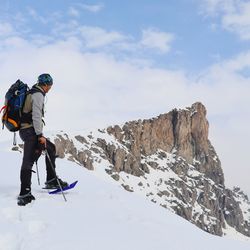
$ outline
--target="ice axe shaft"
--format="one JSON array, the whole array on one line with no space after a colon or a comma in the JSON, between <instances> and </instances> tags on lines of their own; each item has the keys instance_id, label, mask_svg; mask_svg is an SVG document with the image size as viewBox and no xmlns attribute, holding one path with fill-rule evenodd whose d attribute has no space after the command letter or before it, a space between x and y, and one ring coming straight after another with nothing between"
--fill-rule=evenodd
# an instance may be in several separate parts
<instances>
[{"instance_id":1,"label":"ice axe shaft","mask_svg":"<svg viewBox=\"0 0 250 250\"><path fill-rule=\"evenodd\" d=\"M51 167L53 171L58 184L60 188L62 194L65 201L66 203L67 201L61 185L60 181L59 181L57 176L56 173L55 168L54 168L50 157L48 152L46 148L45 149L45 153L47 157Z\"/></svg>"}]
</instances>

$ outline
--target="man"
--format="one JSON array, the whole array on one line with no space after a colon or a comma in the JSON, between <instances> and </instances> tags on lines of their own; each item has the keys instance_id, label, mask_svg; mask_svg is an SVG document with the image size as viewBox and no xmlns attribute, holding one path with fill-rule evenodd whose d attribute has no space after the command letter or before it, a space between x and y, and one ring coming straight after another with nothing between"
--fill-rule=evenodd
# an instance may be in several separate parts
<instances>
[{"instance_id":1,"label":"man","mask_svg":"<svg viewBox=\"0 0 250 250\"><path fill-rule=\"evenodd\" d=\"M17 204L21 206L24 206L36 198L31 194L31 183L32 169L34 162L38 160L43 150L47 149L48 157L46 153L46 168L47 176L45 184L45 188L50 189L59 188L58 182L59 181L62 187L68 186L68 184L60 179L57 180L56 175L55 168L56 150L55 145L46 138L43 134L43 129L44 103L45 95L49 92L53 84L53 78L48 74L41 74L38 78L38 82L32 88L27 95L24 105L21 123L21 128L19 132L21 138L24 142L23 158L20 175L21 184L21 188Z\"/></svg>"}]
</instances>

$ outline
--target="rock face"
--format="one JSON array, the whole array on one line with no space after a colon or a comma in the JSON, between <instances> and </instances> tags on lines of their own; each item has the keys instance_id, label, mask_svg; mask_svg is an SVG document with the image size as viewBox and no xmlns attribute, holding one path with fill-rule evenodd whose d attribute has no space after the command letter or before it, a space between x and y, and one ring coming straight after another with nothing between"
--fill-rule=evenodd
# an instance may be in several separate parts
<instances>
[{"instance_id":1,"label":"rock face","mask_svg":"<svg viewBox=\"0 0 250 250\"><path fill-rule=\"evenodd\" d=\"M127 191L141 193L150 200L172 211L193 223L202 229L210 233L222 236L231 227L243 234L250 237L250 204L246 196L238 189L230 190L225 187L223 172L220 161L213 147L208 138L209 125L206 116L206 108L200 103L195 103L189 108L181 110L175 110L152 119L127 122L122 126L115 125L103 130L72 136L65 134L59 134L54 137L59 157L66 157L91 170L99 168L104 168L113 181L117 181Z\"/></svg>"},{"instance_id":2,"label":"rock face","mask_svg":"<svg viewBox=\"0 0 250 250\"><path fill-rule=\"evenodd\" d=\"M106 130L111 134L121 143L125 145L134 157L140 162L142 154L145 156L155 154L159 150L170 152L177 151L179 156L183 157L189 164L194 164L198 170L209 178L215 181L215 183L224 185L224 178L221 165L212 146L208 139L208 122L206 119L206 108L200 103L196 103L192 105L192 107L187 109L178 111L174 110L168 113L153 119L126 123L121 129L119 126L110 127ZM118 171L124 170L124 167L119 162L115 162L115 166ZM138 165L131 167L139 174L141 170L135 167L141 168L139 163ZM116 158L122 158L120 156L116 156ZM215 156L217 160L213 160Z\"/></svg>"}]
</instances>

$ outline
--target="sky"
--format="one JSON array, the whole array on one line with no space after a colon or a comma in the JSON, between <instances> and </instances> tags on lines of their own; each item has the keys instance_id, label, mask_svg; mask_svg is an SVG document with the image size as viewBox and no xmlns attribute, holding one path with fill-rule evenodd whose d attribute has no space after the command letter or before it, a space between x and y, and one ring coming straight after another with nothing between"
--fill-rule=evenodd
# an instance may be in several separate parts
<instances>
[{"instance_id":1,"label":"sky","mask_svg":"<svg viewBox=\"0 0 250 250\"><path fill-rule=\"evenodd\" d=\"M96 1L62 1L0 0L0 101L4 102L4 95L9 86L19 78L31 86L36 83L38 75L42 73L50 73L54 80L54 85L46 100L46 130L79 130L90 128L102 128L109 125L142 118L150 118L169 111L174 108L184 108L199 100L205 105L210 126L209 137L220 158L228 186L238 185L250 195L248 146L250 139L250 100L249 95L250 91L250 1L239 0L158 0L116 1L112 0ZM11 137L6 131L0 131L1 138Z\"/></svg>"}]
</instances>

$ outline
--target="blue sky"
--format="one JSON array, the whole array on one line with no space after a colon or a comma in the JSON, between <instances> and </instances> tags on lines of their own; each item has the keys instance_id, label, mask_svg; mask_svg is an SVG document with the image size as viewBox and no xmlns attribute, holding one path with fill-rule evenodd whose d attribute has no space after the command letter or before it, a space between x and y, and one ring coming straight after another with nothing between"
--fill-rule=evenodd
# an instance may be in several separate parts
<instances>
[{"instance_id":1,"label":"blue sky","mask_svg":"<svg viewBox=\"0 0 250 250\"><path fill-rule=\"evenodd\" d=\"M56 33L54 31L55 27L62 23L70 25L70 23L75 22L79 25L91 27L98 27L108 32L118 32L123 35L130 38L130 42L134 42L141 39L143 31L148 30L165 33L174 35L172 39L169 43L170 48L167 52L163 50L146 50L142 49L136 52L138 57L151 61L160 67L165 67L173 69L181 68L191 72L197 72L207 67L213 63L229 58L243 50L249 49L249 42L241 39L233 32L228 32L220 25L222 13L206 13L204 5L207 1L209 7L209 1L187 0L170 0L166 1L162 0L152 1L147 0L129 1L120 1L108 0L99 2L91 1L62 1L58 0L50 1L19 1L15 0L9 1L1 0L1 21L11 23L26 38L34 34L47 36L53 39L62 38L60 32ZM135 51L123 51L122 56L126 56L130 53L135 53ZM121 56L121 51L117 54ZM221 2L217 0L212 2Z\"/></svg>"},{"instance_id":2,"label":"blue sky","mask_svg":"<svg viewBox=\"0 0 250 250\"><path fill-rule=\"evenodd\" d=\"M111 0L95 1L64 1L54 0L48 1L0 0L0 93L2 97L10 84L19 78L31 85L36 82L37 76L45 71L52 74L55 84L48 96L46 119L49 130L76 130L94 127L102 127L135 119L153 117L177 107L183 108L197 101L201 101L207 108L210 125L210 138L220 156L229 185L241 184L250 194L249 179L249 165L248 152L250 136L250 97L250 1L244 0L156 0L118 1Z\"/></svg>"}]
</instances>

